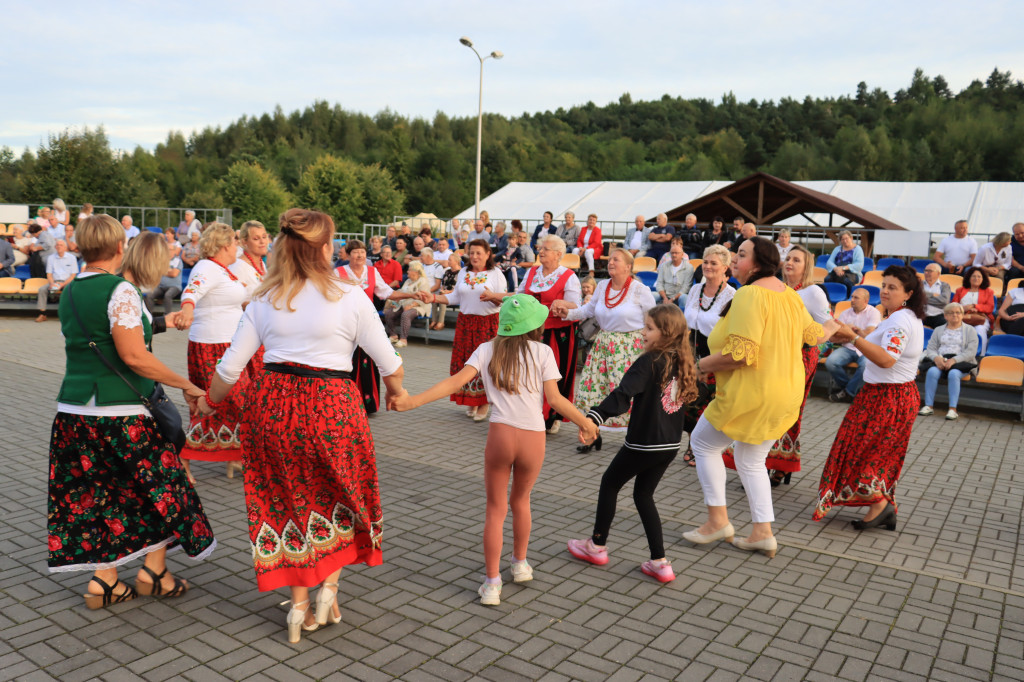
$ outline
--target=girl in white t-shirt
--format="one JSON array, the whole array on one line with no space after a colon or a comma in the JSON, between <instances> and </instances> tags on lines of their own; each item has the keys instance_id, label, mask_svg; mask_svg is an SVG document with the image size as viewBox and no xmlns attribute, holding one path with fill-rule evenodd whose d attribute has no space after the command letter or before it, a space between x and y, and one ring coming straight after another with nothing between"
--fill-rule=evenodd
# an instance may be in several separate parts
<instances>
[{"instance_id":1,"label":"girl in white t-shirt","mask_svg":"<svg viewBox=\"0 0 1024 682\"><path fill-rule=\"evenodd\" d=\"M477 347L462 370L415 396L404 395L391 398L387 408L404 411L450 395L480 374L488 402L493 406L485 452L485 480L487 500L483 540L487 578L478 591L483 605L499 605L502 581L499 570L503 544L503 526L510 504L513 512L513 551L512 576L514 583L532 580L533 572L526 560L531 525L530 492L540 472L545 454L544 398L557 413L568 418L580 428L581 442L588 443L597 437L598 428L558 392L557 382L561 378L551 347L540 343L544 323L550 311L531 295L517 294L504 299L499 314L497 337ZM510 477L512 481L511 497L507 494Z\"/></svg>"}]
</instances>

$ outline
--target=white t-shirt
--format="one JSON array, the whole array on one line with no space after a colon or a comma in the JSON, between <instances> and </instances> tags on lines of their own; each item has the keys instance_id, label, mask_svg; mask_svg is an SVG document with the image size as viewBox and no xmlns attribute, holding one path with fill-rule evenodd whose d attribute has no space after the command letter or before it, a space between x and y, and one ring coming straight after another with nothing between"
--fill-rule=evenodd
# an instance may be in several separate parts
<instances>
[{"instance_id":1,"label":"white t-shirt","mask_svg":"<svg viewBox=\"0 0 1024 682\"><path fill-rule=\"evenodd\" d=\"M937 251L942 253L945 261L953 265L960 266L970 265L973 261L974 256L978 253L978 245L974 238L967 236L962 238L958 238L954 236L948 236L942 240L937 249Z\"/></svg>"},{"instance_id":2,"label":"white t-shirt","mask_svg":"<svg viewBox=\"0 0 1024 682\"><path fill-rule=\"evenodd\" d=\"M244 254L237 258L229 268L234 275L245 285L246 303L250 300L253 293L262 281L264 275L260 274L251 263L246 258ZM265 274L265 265L262 266Z\"/></svg>"},{"instance_id":3,"label":"white t-shirt","mask_svg":"<svg viewBox=\"0 0 1024 682\"><path fill-rule=\"evenodd\" d=\"M813 284L811 286L802 288L796 292L799 295L813 320L821 324L825 322L831 317L830 310L830 306L826 295L822 288Z\"/></svg>"},{"instance_id":4,"label":"white t-shirt","mask_svg":"<svg viewBox=\"0 0 1024 682\"><path fill-rule=\"evenodd\" d=\"M468 268L464 268L460 271L457 283L453 291L445 295L449 305L458 305L461 313L473 315L489 315L498 313L500 309L500 304L482 301L479 296L484 290L504 294L507 290L507 282L502 272L496 268L489 270L477 272L472 271Z\"/></svg>"},{"instance_id":5,"label":"white t-shirt","mask_svg":"<svg viewBox=\"0 0 1024 682\"><path fill-rule=\"evenodd\" d=\"M923 353L923 323L908 309L902 309L893 313L887 318L881 321L874 331L866 337L867 341L880 346L892 357L896 359L896 364L886 370L868 360L865 366L864 377L865 383L875 384L894 383L907 383L915 380L918 370L919 361Z\"/></svg>"},{"instance_id":6,"label":"white t-shirt","mask_svg":"<svg viewBox=\"0 0 1024 682\"><path fill-rule=\"evenodd\" d=\"M489 421L503 424L529 431L545 431L543 410L544 394L543 381L562 379L553 352L549 346L533 341L529 341L529 360L527 368L520 366L521 375L524 379L517 395L497 389L494 385L488 369L493 353L493 340L479 345L467 361L465 365L474 367L480 374L488 401L493 406Z\"/></svg>"},{"instance_id":7,"label":"white t-shirt","mask_svg":"<svg viewBox=\"0 0 1024 682\"><path fill-rule=\"evenodd\" d=\"M877 327L881 320L881 312L874 306L866 305L864 309L859 313L855 312L852 307L848 308L839 314L837 321L862 330L872 327ZM863 353L856 349L852 341L844 344L843 347L852 350L859 356Z\"/></svg>"},{"instance_id":8,"label":"white t-shirt","mask_svg":"<svg viewBox=\"0 0 1024 682\"><path fill-rule=\"evenodd\" d=\"M1011 248L1009 244L997 252L992 242L988 242L981 247L974 258L973 265L990 267L996 265L1005 269L1010 269L1012 264L1011 259Z\"/></svg>"},{"instance_id":9,"label":"white t-shirt","mask_svg":"<svg viewBox=\"0 0 1024 682\"><path fill-rule=\"evenodd\" d=\"M1024 304L1024 288L1018 286L1010 291L1008 295L1011 301L1010 305Z\"/></svg>"}]
</instances>

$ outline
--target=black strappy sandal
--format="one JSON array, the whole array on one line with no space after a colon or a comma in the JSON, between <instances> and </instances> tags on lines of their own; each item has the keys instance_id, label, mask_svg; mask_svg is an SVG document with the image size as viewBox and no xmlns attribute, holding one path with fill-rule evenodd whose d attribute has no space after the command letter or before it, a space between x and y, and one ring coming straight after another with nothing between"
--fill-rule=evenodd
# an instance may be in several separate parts
<instances>
[{"instance_id":1,"label":"black strappy sandal","mask_svg":"<svg viewBox=\"0 0 1024 682\"><path fill-rule=\"evenodd\" d=\"M696 467L695 460L695 456L692 450L688 447L684 453L682 457L683 462L692 467Z\"/></svg>"},{"instance_id":2,"label":"black strappy sandal","mask_svg":"<svg viewBox=\"0 0 1024 682\"><path fill-rule=\"evenodd\" d=\"M168 591L164 591L162 587L161 581L167 572L167 567L158 575L146 566L141 567L152 579L152 583L143 582L136 579L136 588L139 594L157 597L173 598L182 596L188 591L189 587L185 581L175 576L174 579L174 588Z\"/></svg>"},{"instance_id":3,"label":"black strappy sandal","mask_svg":"<svg viewBox=\"0 0 1024 682\"><path fill-rule=\"evenodd\" d=\"M114 604L130 601L135 599L139 596L136 589L120 581L116 582L113 586L106 583L99 578L94 576L91 582L95 582L100 585L103 590L103 595L87 593L84 596L85 606L91 610L99 609ZM125 590L120 594L115 594L113 590L119 584L124 584Z\"/></svg>"}]
</instances>

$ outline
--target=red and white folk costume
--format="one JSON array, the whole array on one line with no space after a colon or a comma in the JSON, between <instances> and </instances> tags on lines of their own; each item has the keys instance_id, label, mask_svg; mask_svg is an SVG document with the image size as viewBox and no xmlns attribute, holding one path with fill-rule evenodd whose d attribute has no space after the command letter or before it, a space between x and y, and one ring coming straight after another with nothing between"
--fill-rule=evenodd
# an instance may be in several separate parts
<instances>
[{"instance_id":1,"label":"red and white folk costume","mask_svg":"<svg viewBox=\"0 0 1024 682\"><path fill-rule=\"evenodd\" d=\"M359 390L365 410L369 414L375 413L380 408L380 375L377 367L373 360L362 348L357 346L352 356L353 372L353 380ZM365 264L361 275L357 275L348 264L335 269L341 279L356 283L373 303L374 295L385 301L394 291L387 284L373 266Z\"/></svg>"}]
</instances>

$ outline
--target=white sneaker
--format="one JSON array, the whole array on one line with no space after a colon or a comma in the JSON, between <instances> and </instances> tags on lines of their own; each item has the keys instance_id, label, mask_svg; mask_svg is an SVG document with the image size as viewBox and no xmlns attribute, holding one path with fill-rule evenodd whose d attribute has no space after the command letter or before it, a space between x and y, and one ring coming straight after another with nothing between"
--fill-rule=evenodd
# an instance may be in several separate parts
<instances>
[{"instance_id":1,"label":"white sneaker","mask_svg":"<svg viewBox=\"0 0 1024 682\"><path fill-rule=\"evenodd\" d=\"M559 432L561 424L561 420L556 420L551 427L547 429L547 434L556 434Z\"/></svg>"},{"instance_id":2,"label":"white sneaker","mask_svg":"<svg viewBox=\"0 0 1024 682\"><path fill-rule=\"evenodd\" d=\"M950 408L947 413L945 419L948 420L955 420L959 417L955 408Z\"/></svg>"},{"instance_id":3,"label":"white sneaker","mask_svg":"<svg viewBox=\"0 0 1024 682\"><path fill-rule=\"evenodd\" d=\"M493 584L485 581L478 590L480 598L480 603L483 605L496 606L500 604L501 583Z\"/></svg>"},{"instance_id":4,"label":"white sneaker","mask_svg":"<svg viewBox=\"0 0 1024 682\"><path fill-rule=\"evenodd\" d=\"M513 582L517 583L521 583L533 580L533 570L526 560L520 562L513 562L511 565L511 570Z\"/></svg>"},{"instance_id":5,"label":"white sneaker","mask_svg":"<svg viewBox=\"0 0 1024 682\"><path fill-rule=\"evenodd\" d=\"M394 345L399 348L408 346L407 345L407 341L403 339L399 339Z\"/></svg>"},{"instance_id":6,"label":"white sneaker","mask_svg":"<svg viewBox=\"0 0 1024 682\"><path fill-rule=\"evenodd\" d=\"M924 406L919 410L918 414L922 416L929 416L934 414L933 408L929 406Z\"/></svg>"}]
</instances>

